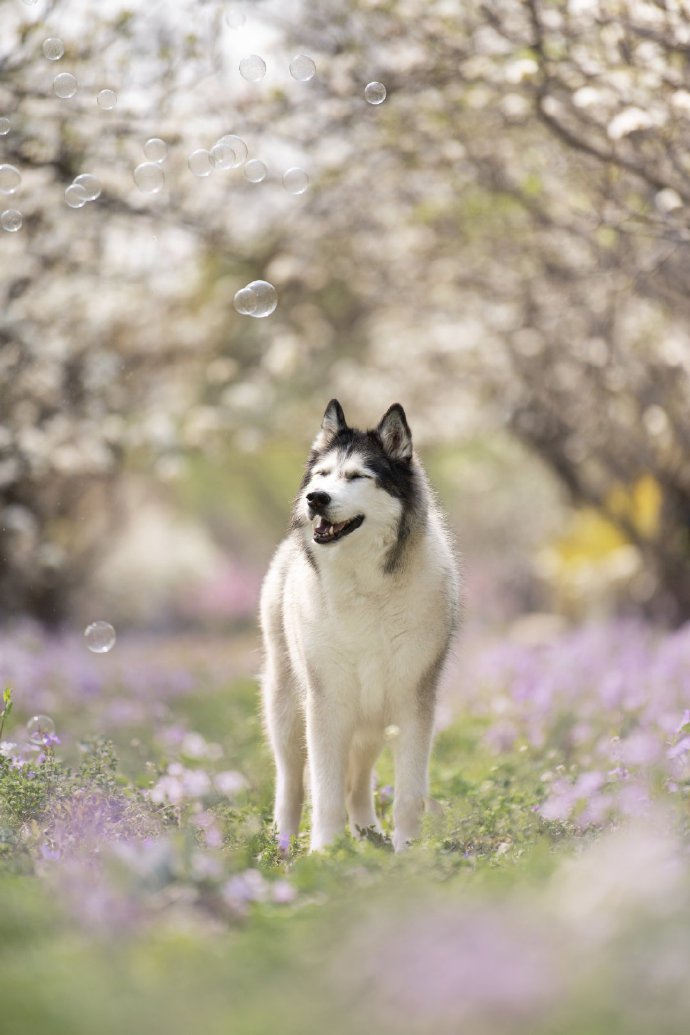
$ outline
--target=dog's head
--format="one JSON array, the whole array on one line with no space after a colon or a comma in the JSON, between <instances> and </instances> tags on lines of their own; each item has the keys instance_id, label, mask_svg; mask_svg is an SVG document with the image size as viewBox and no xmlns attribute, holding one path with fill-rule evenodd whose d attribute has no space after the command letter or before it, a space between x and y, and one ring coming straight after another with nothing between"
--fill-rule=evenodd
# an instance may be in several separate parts
<instances>
[{"instance_id":1,"label":"dog's head","mask_svg":"<svg viewBox=\"0 0 690 1035\"><path fill-rule=\"evenodd\" d=\"M374 430L362 431L348 426L340 403L333 399L327 406L320 429L314 441L302 484L295 505L294 524L302 529L313 556L318 557L322 549L339 550L339 544L360 542L369 546L392 547L400 539L404 516L412 508L416 485L416 473L411 434L402 405L396 403L388 409Z\"/></svg>"}]
</instances>

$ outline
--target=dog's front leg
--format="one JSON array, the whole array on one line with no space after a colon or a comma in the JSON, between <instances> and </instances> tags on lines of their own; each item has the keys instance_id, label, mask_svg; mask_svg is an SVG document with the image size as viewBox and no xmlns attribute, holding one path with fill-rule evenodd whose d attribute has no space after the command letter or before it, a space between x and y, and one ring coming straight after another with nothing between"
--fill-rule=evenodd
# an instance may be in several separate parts
<instances>
[{"instance_id":1,"label":"dog's front leg","mask_svg":"<svg viewBox=\"0 0 690 1035\"><path fill-rule=\"evenodd\" d=\"M345 797L348 753L351 737L351 724L343 709L337 703L327 699L322 691L318 690L310 694L307 711L307 741L312 810L311 851L319 851L344 831L346 819Z\"/></svg>"},{"instance_id":2,"label":"dog's front leg","mask_svg":"<svg viewBox=\"0 0 690 1035\"><path fill-rule=\"evenodd\" d=\"M414 714L401 719L394 749L395 767L395 785L393 815L394 823L393 844L396 852L403 850L407 843L419 837L425 801L428 791L428 768L432 737L433 709L423 705L414 709Z\"/></svg>"}]
</instances>

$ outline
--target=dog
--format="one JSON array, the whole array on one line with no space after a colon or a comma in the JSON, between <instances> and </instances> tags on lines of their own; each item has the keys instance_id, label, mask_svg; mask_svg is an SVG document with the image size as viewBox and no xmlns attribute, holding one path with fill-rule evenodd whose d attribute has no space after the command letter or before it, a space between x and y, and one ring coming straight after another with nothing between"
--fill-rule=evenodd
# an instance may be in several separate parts
<instances>
[{"instance_id":1,"label":"dog","mask_svg":"<svg viewBox=\"0 0 690 1035\"><path fill-rule=\"evenodd\" d=\"M459 606L459 585L454 551L439 508L416 453L403 407L397 403L389 408L373 431L348 427L341 404L334 398L327 406L294 503L290 532L275 553L261 589L260 618L264 644L262 687L264 723L276 762L275 822L281 845L298 832L304 797L304 771L308 768L311 803L311 851L319 851L344 831L348 817L351 833L361 836L370 828L381 832L374 805L372 771L385 739L391 742L395 766L393 846L397 852L419 836L428 789L428 769L438 682L456 628Z\"/></svg>"}]
</instances>

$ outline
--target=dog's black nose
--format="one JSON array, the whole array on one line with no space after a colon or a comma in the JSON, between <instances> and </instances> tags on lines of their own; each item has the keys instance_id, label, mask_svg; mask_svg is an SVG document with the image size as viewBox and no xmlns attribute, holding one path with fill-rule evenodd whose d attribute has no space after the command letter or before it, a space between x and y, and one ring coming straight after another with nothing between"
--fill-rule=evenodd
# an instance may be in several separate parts
<instances>
[{"instance_id":1,"label":"dog's black nose","mask_svg":"<svg viewBox=\"0 0 690 1035\"><path fill-rule=\"evenodd\" d=\"M307 494L306 497L308 503L311 509L317 510L326 507L331 501L329 494L324 491L315 491Z\"/></svg>"}]
</instances>

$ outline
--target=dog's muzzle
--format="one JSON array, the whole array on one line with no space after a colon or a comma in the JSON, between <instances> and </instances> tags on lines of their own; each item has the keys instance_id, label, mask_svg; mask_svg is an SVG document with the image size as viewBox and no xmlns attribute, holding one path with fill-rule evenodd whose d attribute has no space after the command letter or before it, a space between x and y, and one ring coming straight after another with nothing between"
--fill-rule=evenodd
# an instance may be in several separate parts
<instances>
[{"instance_id":1,"label":"dog's muzzle","mask_svg":"<svg viewBox=\"0 0 690 1035\"><path fill-rule=\"evenodd\" d=\"M331 502L331 498L329 494L324 491L314 491L307 494L306 497L310 519L319 514L324 516L327 508Z\"/></svg>"}]
</instances>

